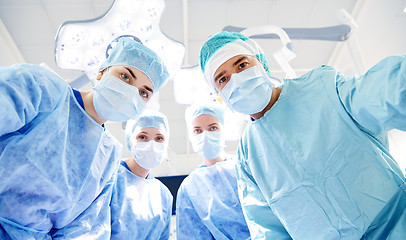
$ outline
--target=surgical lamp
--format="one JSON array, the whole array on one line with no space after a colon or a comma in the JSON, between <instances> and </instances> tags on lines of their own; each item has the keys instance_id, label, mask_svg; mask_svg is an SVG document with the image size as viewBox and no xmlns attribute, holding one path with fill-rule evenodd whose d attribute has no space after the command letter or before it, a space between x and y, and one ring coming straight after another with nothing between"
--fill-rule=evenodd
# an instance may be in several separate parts
<instances>
[{"instance_id":1,"label":"surgical lamp","mask_svg":"<svg viewBox=\"0 0 406 240\"><path fill-rule=\"evenodd\" d=\"M184 45L169 38L160 30L159 24L161 15L165 6L164 0L115 0L108 11L103 15L95 19L79 21L68 21L62 24L59 29L56 37L55 50L55 59L57 66L63 69L81 70L83 74L69 83L72 87L79 88L86 84L95 78L99 68L109 54L109 50L113 47L120 37L127 36L140 41L159 55L166 65L171 77L179 70L183 61L185 50Z\"/></svg>"}]
</instances>

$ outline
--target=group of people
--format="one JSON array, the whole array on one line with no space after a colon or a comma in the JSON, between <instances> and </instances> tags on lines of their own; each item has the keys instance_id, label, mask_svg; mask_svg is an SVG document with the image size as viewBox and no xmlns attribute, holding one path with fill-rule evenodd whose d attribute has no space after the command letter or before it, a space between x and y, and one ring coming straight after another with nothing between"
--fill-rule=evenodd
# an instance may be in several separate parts
<instances>
[{"instance_id":1,"label":"group of people","mask_svg":"<svg viewBox=\"0 0 406 240\"><path fill-rule=\"evenodd\" d=\"M282 86L274 86L270 80L271 72L263 50L251 39L237 32L221 32L212 36L203 44L200 54L200 66L207 83L223 100L230 110L250 116L251 120L244 129L236 155L229 155L224 152L224 107L216 102L190 106L186 109L185 116L190 140L194 150L202 159L202 164L185 178L178 191L176 205L176 234L178 239L402 239L406 237L406 179L388 150L387 132L392 129L406 130L406 56L391 56L381 61L361 76L345 76L329 66L321 66L296 79L284 79ZM169 239L173 197L170 191L149 172L166 158L169 138L169 125L166 116L156 111L144 110L149 99L165 85L169 75L163 62L153 51L132 39L123 36L103 64L97 77L98 83L91 91L82 91L71 88L63 79L48 70L36 65L26 64L0 67L0 239ZM126 146L131 152L131 157L122 160L122 147L103 125L107 121L126 122L125 138Z\"/></svg>"}]
</instances>

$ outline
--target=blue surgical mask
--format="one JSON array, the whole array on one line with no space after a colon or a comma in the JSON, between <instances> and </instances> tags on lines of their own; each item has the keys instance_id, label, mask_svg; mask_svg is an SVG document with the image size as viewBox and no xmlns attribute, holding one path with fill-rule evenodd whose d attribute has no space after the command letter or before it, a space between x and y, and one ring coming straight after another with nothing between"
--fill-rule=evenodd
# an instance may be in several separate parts
<instances>
[{"instance_id":1,"label":"blue surgical mask","mask_svg":"<svg viewBox=\"0 0 406 240\"><path fill-rule=\"evenodd\" d=\"M204 158L209 160L213 159L217 157L223 152L224 144L224 140L222 139L221 132L219 131L204 131L201 133L193 136L192 139L192 144L194 151Z\"/></svg>"},{"instance_id":2,"label":"blue surgical mask","mask_svg":"<svg viewBox=\"0 0 406 240\"><path fill-rule=\"evenodd\" d=\"M231 110L245 114L252 114L260 112L266 107L270 100L272 91L274 87L269 78L265 70L261 64L258 64L239 73L232 74L230 79L219 94L220 96Z\"/></svg>"},{"instance_id":3,"label":"blue surgical mask","mask_svg":"<svg viewBox=\"0 0 406 240\"><path fill-rule=\"evenodd\" d=\"M94 88L93 99L94 106L96 111L101 118L112 121L121 122L133 119L144 110L145 106L145 102L139 94L139 89L131 85L125 83L118 78L106 72L102 77L98 85Z\"/></svg>"},{"instance_id":4,"label":"blue surgical mask","mask_svg":"<svg viewBox=\"0 0 406 240\"><path fill-rule=\"evenodd\" d=\"M135 141L135 143L131 151L135 161L143 168L149 170L150 170L158 166L162 161L162 160L166 158L167 148L166 144L161 142L157 142L153 140L151 140L147 142L141 142Z\"/></svg>"}]
</instances>

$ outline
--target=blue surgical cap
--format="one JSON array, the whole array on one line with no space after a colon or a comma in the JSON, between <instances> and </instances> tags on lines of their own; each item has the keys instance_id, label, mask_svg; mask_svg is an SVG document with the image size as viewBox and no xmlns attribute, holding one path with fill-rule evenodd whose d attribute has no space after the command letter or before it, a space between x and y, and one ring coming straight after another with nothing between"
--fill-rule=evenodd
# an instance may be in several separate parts
<instances>
[{"instance_id":1,"label":"blue surgical cap","mask_svg":"<svg viewBox=\"0 0 406 240\"><path fill-rule=\"evenodd\" d=\"M121 37L104 63L100 66L100 71L105 69L111 66L121 65L130 66L136 68L141 71L148 76L154 86L155 91L159 91L166 83L168 80L169 75L167 70L163 62L157 54L147 47L140 43L128 37Z\"/></svg>"},{"instance_id":2,"label":"blue surgical cap","mask_svg":"<svg viewBox=\"0 0 406 240\"><path fill-rule=\"evenodd\" d=\"M137 117L136 119L127 121L126 126L125 133L125 137L126 145L129 151L131 149L130 144L131 137L132 137L135 131L140 129L147 128L151 127L159 129L161 132L166 138L166 143L168 142L169 134L169 126L167 118L165 115L159 112L151 110L145 110L142 114Z\"/></svg>"},{"instance_id":3,"label":"blue surgical cap","mask_svg":"<svg viewBox=\"0 0 406 240\"><path fill-rule=\"evenodd\" d=\"M217 69L225 62L231 58L235 56L243 54L255 56L262 64L267 71L270 76L269 66L268 62L263 51L256 42L242 34L237 32L231 32L223 31L214 35L207 40L203 45L200 51L200 58L199 56L201 70L205 76L205 80L206 80L210 87L214 88L214 74Z\"/></svg>"},{"instance_id":4,"label":"blue surgical cap","mask_svg":"<svg viewBox=\"0 0 406 240\"><path fill-rule=\"evenodd\" d=\"M198 104L192 105L186 109L185 114L185 119L189 129L191 128L192 123L194 119L201 115L209 115L213 116L218 119L222 126L223 124L224 126L224 113L225 109L222 105L213 102L213 103Z\"/></svg>"}]
</instances>

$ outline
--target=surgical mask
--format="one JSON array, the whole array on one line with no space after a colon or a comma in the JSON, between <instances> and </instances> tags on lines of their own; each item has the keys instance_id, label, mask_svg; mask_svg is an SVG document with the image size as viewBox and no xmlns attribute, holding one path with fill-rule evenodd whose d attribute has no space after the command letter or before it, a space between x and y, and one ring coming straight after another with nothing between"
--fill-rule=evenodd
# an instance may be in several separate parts
<instances>
[{"instance_id":1,"label":"surgical mask","mask_svg":"<svg viewBox=\"0 0 406 240\"><path fill-rule=\"evenodd\" d=\"M224 145L224 141L221 136L221 132L219 131L204 131L201 133L193 136L192 139L192 144L194 151L204 158L209 160L213 159L217 157L222 153Z\"/></svg>"},{"instance_id":2,"label":"surgical mask","mask_svg":"<svg viewBox=\"0 0 406 240\"><path fill-rule=\"evenodd\" d=\"M131 152L135 160L141 167L145 169L150 170L158 166L166 156L167 150L166 152L166 147L165 143L157 142L153 140L146 142L141 142L135 141L135 143L131 150Z\"/></svg>"},{"instance_id":3,"label":"surgical mask","mask_svg":"<svg viewBox=\"0 0 406 240\"><path fill-rule=\"evenodd\" d=\"M230 79L219 94L220 96L231 110L245 114L252 114L260 112L266 107L270 100L273 88L273 86L263 66L259 64L245 70L239 73L232 74Z\"/></svg>"},{"instance_id":4,"label":"surgical mask","mask_svg":"<svg viewBox=\"0 0 406 240\"><path fill-rule=\"evenodd\" d=\"M139 89L131 85L125 83L118 78L106 72L102 77L99 84L94 88L93 99L94 106L96 111L101 118L112 121L121 122L129 120L134 118L144 110L145 106L145 102L139 94Z\"/></svg>"}]
</instances>

